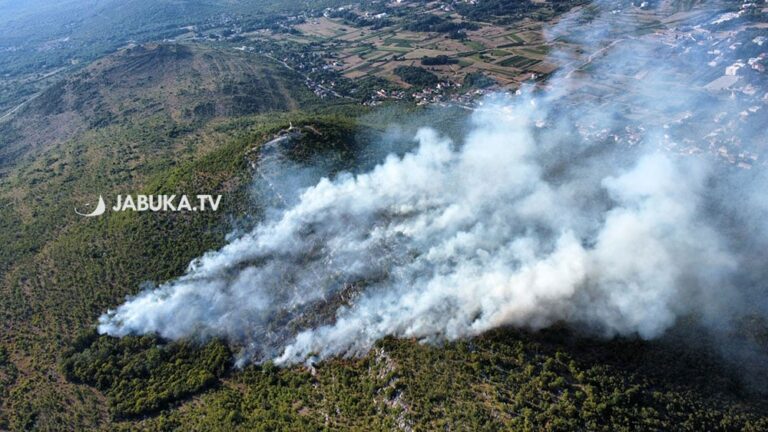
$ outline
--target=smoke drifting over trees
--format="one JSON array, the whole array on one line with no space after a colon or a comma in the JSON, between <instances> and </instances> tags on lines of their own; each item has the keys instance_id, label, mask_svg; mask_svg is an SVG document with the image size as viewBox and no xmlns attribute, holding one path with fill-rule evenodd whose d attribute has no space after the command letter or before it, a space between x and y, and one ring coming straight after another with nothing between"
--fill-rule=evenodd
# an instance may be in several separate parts
<instances>
[{"instance_id":1,"label":"smoke drifting over trees","mask_svg":"<svg viewBox=\"0 0 768 432\"><path fill-rule=\"evenodd\" d=\"M685 315L720 332L747 314L765 317L766 307L758 301L764 272L754 261L755 253L768 245L764 224L767 209L758 196L763 176L720 167L708 157L686 157L659 150L663 120L649 116L631 122L620 114L627 97L637 106L653 106L660 115L672 111L702 113L730 110L729 102L701 107L699 98L683 87L669 85L669 71L657 68L616 97L617 102L574 102L565 95L575 79L565 72L549 82L550 92L494 96L472 115L469 131L461 142L452 142L433 129L419 130L415 149L402 155L391 155L367 173L337 175L297 192L295 202L226 246L194 260L184 276L141 293L101 317L99 331L116 336L138 333L157 333L165 338L220 337L245 347L241 359L292 364L330 356L363 354L386 335L436 341L472 336L503 325L538 329L560 322L604 336L623 335L653 338L661 335ZM621 75L638 53L634 45L615 44L596 67ZM631 125L647 132L631 149L584 131L623 130ZM609 31L604 23L581 35L598 46ZM306 318L330 303L334 311L327 318ZM736 193L749 197L736 205L728 198ZM756 138L746 133L739 138L746 143ZM699 139L693 129L686 139ZM740 234L750 241L733 241Z\"/></svg>"}]
</instances>

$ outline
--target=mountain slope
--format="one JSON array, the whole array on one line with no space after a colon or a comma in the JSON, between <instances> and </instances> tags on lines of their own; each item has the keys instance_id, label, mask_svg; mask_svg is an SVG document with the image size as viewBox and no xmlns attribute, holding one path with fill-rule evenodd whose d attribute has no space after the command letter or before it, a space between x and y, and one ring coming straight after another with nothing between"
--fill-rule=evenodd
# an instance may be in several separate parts
<instances>
[{"instance_id":1,"label":"mountain slope","mask_svg":"<svg viewBox=\"0 0 768 432\"><path fill-rule=\"evenodd\" d=\"M265 202L248 199L253 167L265 162L254 151L292 125L305 133L294 149L297 162L320 158L349 162L358 136L367 127L363 118L295 114L250 117L217 125L219 131L238 131L239 138L231 139L200 158L161 171L150 177L140 193L225 193L223 213L184 215L113 213L103 219L79 223L14 273L6 316L13 316L14 336L6 339L12 369L24 371L15 377L4 406L10 428L132 430L560 430L763 430L768 424L768 409L732 370L719 363L715 353L678 344L673 337L653 343L625 340L602 342L578 337L567 331L554 330L536 334L503 328L475 339L428 347L411 340L386 339L361 359L332 359L311 367L276 368L270 364L233 369L231 353L216 339L200 346L188 341L170 343L151 337L114 338L94 335L91 325L102 311L120 302L125 294L136 293L142 280L164 281L181 273L190 259L223 243L229 215L258 215Z\"/></svg>"},{"instance_id":2,"label":"mountain slope","mask_svg":"<svg viewBox=\"0 0 768 432\"><path fill-rule=\"evenodd\" d=\"M306 123L323 135L310 134L309 139L315 144L343 142L343 136L351 136L348 127L339 125L339 119L308 118L300 114L271 114L218 124L200 134L215 141L214 149L204 155L174 166L154 166L154 173L146 176L143 185L134 184L133 193L159 194L204 193L224 194L221 211L215 213L183 214L161 213L113 213L98 219L74 219L64 215L68 223L57 238L46 241L35 254L20 258L5 278L0 295L6 300L0 309L4 330L0 343L8 352L9 366L20 372L6 389L1 411L9 416L3 419L9 427L23 429L28 425L44 430L79 430L96 427L109 428L106 402L86 387L68 384L58 364L76 333L91 327L102 310L119 302L125 295L135 293L145 280L165 280L181 272L191 259L207 250L221 245L229 228L227 221L232 215L241 215L248 208L251 215L258 207L250 207L249 188L251 182L247 157L256 144L264 142L291 123L298 125ZM230 137L236 131L239 138Z\"/></svg>"},{"instance_id":3,"label":"mountain slope","mask_svg":"<svg viewBox=\"0 0 768 432\"><path fill-rule=\"evenodd\" d=\"M297 75L266 58L231 50L225 51L193 45L165 44L153 44L124 50L98 61L81 72L52 86L34 98L9 121L0 124L0 174L26 154L63 142L82 132L156 116L181 124L190 124L216 117L245 115L269 111L289 110L312 98Z\"/></svg>"},{"instance_id":4,"label":"mountain slope","mask_svg":"<svg viewBox=\"0 0 768 432\"><path fill-rule=\"evenodd\" d=\"M80 430L97 425L106 413L105 401L97 393L67 384L58 370L58 358L73 332L90 326L101 308L112 304L144 280L143 251L135 242L135 226L118 221L105 226L97 221L79 218L73 211L103 193L104 197L139 192L175 178L177 169L231 143L238 136L283 118L278 112L318 103L301 78L270 60L236 51L172 44L156 44L126 50L96 62L78 74L50 88L2 126L0 204L0 326L0 428L58 430L65 428ZM226 227L201 217L202 225L188 224L191 230L208 229L208 235L192 230L188 242L192 256L170 248L162 256L166 274L175 274L189 259L212 245L211 241L224 235ZM122 245L133 256L116 256L101 249L101 234L90 231L99 227L132 230L103 240ZM237 184L229 167L226 188ZM264 112L270 116L241 119L243 115ZM116 274L138 278L122 284ZM206 179L201 188L220 180L221 176ZM80 267L79 259L97 260ZM209 169L217 163L206 158Z\"/></svg>"},{"instance_id":5,"label":"mountain slope","mask_svg":"<svg viewBox=\"0 0 768 432\"><path fill-rule=\"evenodd\" d=\"M182 158L189 158L218 138L196 135L202 126L223 116L232 117L253 113L289 110L301 105L314 103L314 97L297 75L268 59L238 52L183 45L152 45L127 50L101 60L75 76L52 86L15 116L12 121L0 124L0 177L4 177L0 197L4 204L0 206L0 237L6 246L0 254L0 269L4 269L22 254L36 252L61 226L55 221L72 220L71 205L91 199L93 193L104 193L116 187L124 188L137 183L147 174L172 165Z\"/></svg>"}]
</instances>

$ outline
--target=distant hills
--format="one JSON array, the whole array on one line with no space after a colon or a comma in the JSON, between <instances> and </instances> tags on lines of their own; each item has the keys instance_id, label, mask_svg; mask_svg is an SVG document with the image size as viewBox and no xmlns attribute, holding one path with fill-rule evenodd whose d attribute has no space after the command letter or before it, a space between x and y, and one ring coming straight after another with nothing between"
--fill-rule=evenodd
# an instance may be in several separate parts
<instances>
[{"instance_id":1,"label":"distant hills","mask_svg":"<svg viewBox=\"0 0 768 432\"><path fill-rule=\"evenodd\" d=\"M293 0L274 2L263 0L142 0L129 1L109 0L70 0L59 2L40 0L23 1L7 0L0 3L0 75L35 71L45 67L52 67L66 64L72 59L88 60L133 41L139 43L173 37L184 32L180 27L208 22L224 22L233 15L284 12L293 12L310 8L318 9L344 3L338 0L306 1Z\"/></svg>"},{"instance_id":2,"label":"distant hills","mask_svg":"<svg viewBox=\"0 0 768 432\"><path fill-rule=\"evenodd\" d=\"M295 109L312 96L295 73L267 58L231 50L224 51L200 46L173 44L152 44L123 50L100 60L73 76L55 84L33 98L8 121L0 124L0 173L12 163L27 154L69 139L84 131L159 116L173 122L189 124L223 116L238 116L277 110L281 111Z\"/></svg>"}]
</instances>

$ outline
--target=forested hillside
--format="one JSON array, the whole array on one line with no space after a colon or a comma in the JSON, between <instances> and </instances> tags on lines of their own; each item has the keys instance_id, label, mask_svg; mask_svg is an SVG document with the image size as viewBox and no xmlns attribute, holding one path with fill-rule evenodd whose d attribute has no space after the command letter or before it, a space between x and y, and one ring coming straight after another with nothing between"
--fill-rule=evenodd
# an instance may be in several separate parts
<instances>
[{"instance_id":1,"label":"forested hillside","mask_svg":"<svg viewBox=\"0 0 768 432\"><path fill-rule=\"evenodd\" d=\"M94 394L66 383L57 363L73 334L91 326L99 311L136 289L144 280L163 280L179 272L192 257L215 245L231 227L226 221L242 212L247 200L242 198L250 179L244 176L245 160L226 152L242 151L285 125L285 117L278 115L236 120L249 113L284 111L314 104L315 98L294 74L271 61L248 54L179 45L149 45L127 50L102 60L77 75L49 89L10 122L6 122L2 153L6 156L0 188L0 230L3 246L0 253L2 336L2 354L0 368L2 428L34 425L47 430L79 429L101 417L98 399L91 399L91 410L70 425L69 409L76 413ZM135 193L144 190L175 190L181 172L189 172L192 160L205 167L184 180L196 191L232 191L222 206L228 210L205 217L137 218L126 213L108 221L85 220L72 211L100 194ZM187 238L169 238L148 227L164 230L169 224L189 227ZM148 274L144 261L155 250L156 274ZM168 242L162 251L156 242ZM177 248L182 243L189 253ZM236 119L222 123L224 117Z\"/></svg>"},{"instance_id":2,"label":"forested hillside","mask_svg":"<svg viewBox=\"0 0 768 432\"><path fill-rule=\"evenodd\" d=\"M390 155L413 150L418 128L432 125L437 131L431 165L451 164L468 134L478 147L495 138L496 131L473 131L472 123L496 123L472 114L493 104L461 94L516 90L517 81L498 80L509 67L529 78L527 67L546 62L550 49L535 20L550 19L585 0L446 2L409 1L399 6L366 1L351 9L346 1L148 0L0 1L0 74L10 77L0 90L0 301L0 431L320 431L768 431L768 402L762 353L745 349L768 347L768 322L758 314L746 314L717 335L730 339L718 347L700 318L680 311L661 335L646 340L631 332L599 331L562 320L497 321L492 330L413 337L405 331L369 337L361 351L312 352L293 363L253 355L253 346L205 331L170 341L151 331L128 331L118 338L97 331L98 319L141 292L184 276L192 260L217 250L288 206L282 185L295 192L324 178L360 180L352 174L367 171ZM581 165L576 173L591 176L604 161L585 158L613 150L630 160L639 150L639 127L613 112L589 111L587 129L568 123L587 106L576 103L574 108L558 105L523 133L509 136ZM237 327L282 336L334 321L369 289L381 289L372 275L342 286L296 313L276 308L267 325ZM98 198L137 195L222 195L216 212L111 212L90 219L74 213ZM520 178L542 177L541 190L581 191L564 164L524 165ZM493 194L495 178L512 172L507 163L478 173L470 190ZM750 163L743 173L762 169L736 141L731 148L711 146L708 151ZM415 259L417 251L381 241L385 265ZM547 230L542 200L526 201L531 230ZM495 152L484 152L449 173L465 175L475 163L495 160ZM716 125L726 135L726 123L750 124L753 106ZM532 87L567 70L551 66L524 83ZM687 111L662 124L665 132L690 127ZM763 43L729 49L735 55L758 56ZM390 217L406 219L419 211L407 201ZM586 76L597 54L579 52L589 59L571 73ZM294 238L313 236L318 225L310 218ZM328 213L346 235L349 213ZM609 83L598 80L600 95L585 100L610 100ZM673 0L675 14L701 2ZM437 180L410 166L428 187ZM262 266L259 255L235 266ZM761 40L763 29L752 28L748 40ZM455 175L440 183L458 190ZM387 216L400 202L375 210ZM310 289L334 278L310 280ZM438 87L453 99L434 98ZM645 80L641 71L632 73L632 82ZM691 144L664 142L674 150ZM528 94L534 103L544 87ZM442 195L433 201L421 200L440 208ZM477 255L491 254L473 243ZM654 18L650 33L663 26ZM617 181L599 176L600 185ZM449 219L458 206L446 206ZM505 28L515 21L524 29ZM286 184L273 185L273 174ZM759 255L749 262L760 268ZM708 91L708 102L720 97Z\"/></svg>"},{"instance_id":3,"label":"forested hillside","mask_svg":"<svg viewBox=\"0 0 768 432\"><path fill-rule=\"evenodd\" d=\"M564 329L535 334L502 328L478 339L427 347L411 340L386 340L361 359L331 359L309 368L300 366L284 369L268 364L234 369L234 352L219 341L168 343L152 337L113 338L95 335L92 327L97 315L140 287L144 280L163 281L180 274L190 259L221 244L233 221L246 214L258 217L260 205L250 193L252 163L259 164L257 148L291 126L304 132L292 152L297 162L328 158L344 168L361 147L354 143L372 137L370 119L350 117L345 107L329 108L341 115L293 114L248 117L214 124L193 135L218 140L211 150L175 166L161 167L143 177L141 193L226 192L223 212L188 217L177 215L115 213L104 219L74 222L8 274L2 320L14 329L3 338L4 362L3 423L10 429L79 430L86 428L112 429L295 430L378 430L407 429L496 430L624 430L681 428L685 430L763 430L766 426L766 407L754 399L755 389L745 384L742 376L719 363L717 353L677 346L673 337L656 343L622 340L603 342L581 338Z\"/></svg>"}]
</instances>

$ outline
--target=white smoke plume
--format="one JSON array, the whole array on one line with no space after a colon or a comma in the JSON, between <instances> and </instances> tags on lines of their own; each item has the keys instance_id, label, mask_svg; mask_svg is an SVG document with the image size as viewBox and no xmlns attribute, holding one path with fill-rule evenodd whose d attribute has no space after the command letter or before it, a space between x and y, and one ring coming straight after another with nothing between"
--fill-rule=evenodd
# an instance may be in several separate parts
<instances>
[{"instance_id":1,"label":"white smoke plume","mask_svg":"<svg viewBox=\"0 0 768 432\"><path fill-rule=\"evenodd\" d=\"M724 173L705 157L685 157L660 149L665 132L659 123L635 121L634 126L648 132L630 147L608 144L611 130L629 127L615 106L602 103L573 105L557 95L524 93L516 96L495 96L472 114L469 131L461 142L453 142L428 127L417 133L417 148L402 155L391 155L369 172L324 178L301 192L292 205L217 251L210 252L191 263L185 276L141 293L101 317L98 331L112 335L155 333L169 339L218 336L245 347L243 361L272 359L281 364L300 363L312 358L366 353L377 340L389 335L435 342L473 336L504 325L538 329L560 322L604 335L635 335L651 339L664 333L682 316L696 315L706 321L722 319L746 299L736 287L749 252L734 246L717 206L726 207L724 191L711 186ZM681 95L668 88L661 110L697 110L696 99L671 100ZM765 212L764 201L755 198L729 220L754 220ZM658 95L659 82L644 81L634 89L641 105ZM562 76L553 80L553 86L569 87L569 78ZM750 248L764 247L763 235ZM738 188L744 183L735 181L727 187Z\"/></svg>"}]
</instances>

